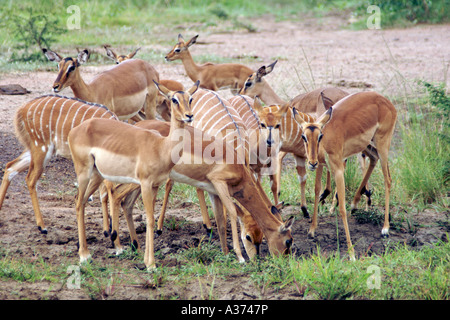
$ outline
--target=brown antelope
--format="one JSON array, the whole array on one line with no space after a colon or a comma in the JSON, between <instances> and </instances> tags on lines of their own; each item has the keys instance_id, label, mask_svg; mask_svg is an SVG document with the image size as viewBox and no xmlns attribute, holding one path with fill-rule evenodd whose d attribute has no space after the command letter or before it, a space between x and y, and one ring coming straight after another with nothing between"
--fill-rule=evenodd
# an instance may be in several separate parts
<instances>
[{"instance_id":1,"label":"brown antelope","mask_svg":"<svg viewBox=\"0 0 450 320\"><path fill-rule=\"evenodd\" d=\"M189 184L205 190L210 194L216 218L220 238L223 250L227 252L225 232L226 228L226 221L222 211L222 204L231 215L234 211L243 220L241 224L247 228L246 240L255 244L257 249L262 239L261 229L267 239L270 252L274 254L288 253L293 242L290 231L293 221L293 217L283 224L276 208L272 205L262 189L255 181L246 165L233 161L228 163L227 158L238 158L239 154L234 150L233 145L222 140L205 138L198 129L190 128L189 138L184 138L183 156L170 173L171 179ZM113 197L117 199L125 199L117 202L111 206L116 207L121 202L126 216L133 245L137 245L137 238L131 217L131 211L135 200L139 194L136 187L131 185L113 190L121 195ZM154 121L142 121L135 125L142 128L155 129L162 133L167 129L165 123ZM251 214L250 216L233 204L232 197ZM113 226L118 215L113 213ZM253 252L248 250L249 256Z\"/></svg>"},{"instance_id":2,"label":"brown antelope","mask_svg":"<svg viewBox=\"0 0 450 320\"><path fill-rule=\"evenodd\" d=\"M69 85L75 97L87 101L103 104L116 114L120 120L124 120L132 118L136 120L151 119L155 119L156 99L159 92L152 81L159 81L159 74L152 66L143 60L135 59L127 60L110 69L98 74L90 83L86 83L82 78L80 74L79 67L87 61L89 53L87 49L81 51L76 58L67 57L65 59L55 52L43 48L43 52L50 61L54 61L58 63L59 70L58 75L53 85L53 90L55 93L59 92ZM140 112L143 107L145 111L145 116Z\"/></svg>"},{"instance_id":3,"label":"brown antelope","mask_svg":"<svg viewBox=\"0 0 450 320\"><path fill-rule=\"evenodd\" d=\"M8 188L13 178L19 173L28 169L26 180L30 194L38 228L43 233L47 233L40 209L37 195L36 184L54 153L70 160L71 156L67 143L67 138L70 130L84 121L94 118L119 119L104 106L79 100L75 98L70 98L54 95L47 95L32 100L24 104L17 110L14 121L16 136L25 148L24 152L17 158L7 164L0 189L0 209L3 203Z\"/></svg>"},{"instance_id":4,"label":"brown antelope","mask_svg":"<svg viewBox=\"0 0 450 320\"><path fill-rule=\"evenodd\" d=\"M304 141L308 159L307 163L310 170L319 170L316 174L316 192L321 182L320 178L324 164L328 165L335 179L339 204L339 210L343 221L350 258L354 260L355 256L348 227L345 202L344 160L352 155L362 152L369 158L370 162L359 188L352 201L352 209L356 207L361 197L361 192L365 187L378 159L380 159L385 185L385 218L382 233L383 237L389 235L389 196L391 184L391 178L388 163L388 154L397 116L396 109L388 99L375 92L362 92L350 95L339 101L331 108L315 121L310 122L300 115L296 113L295 118L302 127L303 133L302 137ZM318 209L315 205L313 218L309 233L313 237L317 226L317 215ZM325 163L325 153L329 160ZM318 197L317 191L314 197Z\"/></svg>"},{"instance_id":5,"label":"brown antelope","mask_svg":"<svg viewBox=\"0 0 450 320\"><path fill-rule=\"evenodd\" d=\"M298 95L289 102L285 102L278 97L274 99L264 95L264 92L273 92L268 84L261 77L271 71L276 62L267 67L263 66L247 80L246 85L242 88L241 93L265 97L266 101L277 101L279 102L263 108L258 104L255 105L262 128L262 133L270 146L273 135L280 135L281 142L280 151L277 156L275 168L276 172L271 178L272 183L271 187L274 197L275 203L278 203L280 194L280 185L282 161L287 153L293 154L296 162L296 168L300 185L301 193L301 209L305 217L309 217L306 202L306 180L307 178L305 166L306 154L302 138L302 129L294 119L292 111L292 106L311 120L324 112L336 102L349 94L337 88L323 88L314 90L308 93ZM331 191L331 180L327 172L327 185L321 196L320 201L324 201L326 197ZM322 91L327 97L323 100L321 95Z\"/></svg>"},{"instance_id":6,"label":"brown antelope","mask_svg":"<svg viewBox=\"0 0 450 320\"><path fill-rule=\"evenodd\" d=\"M190 126L185 126L187 137L184 138L183 164L178 162L172 170L170 174L171 182L170 189L174 181L181 182L197 187L198 196L204 223L210 223L203 192L204 190L209 192L213 206L213 210L216 218L221 242L226 239L223 235L226 224L225 216L222 210L222 201L219 199L225 195L217 193L208 178L208 173L215 171L217 166L223 166L209 156L208 151L220 147L219 141L208 137L202 132L195 128ZM112 189L111 199L114 201L111 204L112 230L118 230L118 209L121 204L126 218L133 246L138 250L139 244L135 230L133 220L131 217L134 203L140 192L139 186L132 184L120 185ZM241 239L250 259L259 254L259 247L262 241L263 235L261 230L248 212L236 206L237 215L241 224ZM137 127L158 131L163 136L167 136L169 132L169 125L165 122L154 120L146 120L136 124ZM168 193L166 193L160 218L158 220L157 234L161 233ZM123 250L118 239L117 233L113 231L112 238L118 254ZM228 144L225 148L226 152L234 153L232 146ZM239 262L243 262L244 260L241 254L237 253ZM198 159L202 159L201 164L198 160L194 165L194 156ZM223 252L228 253L226 243L221 247L226 248ZM211 164L205 163L212 159ZM217 145L212 147L213 143ZM192 140L191 144L187 143Z\"/></svg>"},{"instance_id":7,"label":"brown antelope","mask_svg":"<svg viewBox=\"0 0 450 320\"><path fill-rule=\"evenodd\" d=\"M212 91L208 91L199 89L193 96L192 111L194 115L193 127L205 131L204 136L211 136L220 140L224 140L233 143L242 162L248 162L246 159L248 152L248 142L244 133L245 127L238 113L224 100L216 93ZM200 203L204 226L211 231L211 226L204 198L204 194L202 184L197 184L196 180L191 180L184 177L186 174L180 176L176 174L176 167L170 174L171 179L167 182L163 204L160 217L158 221L157 234L161 233L169 195L174 181L189 184L197 187L197 193ZM230 214L230 218L233 237L233 246L240 261L244 261L240 248L239 241L237 235L236 214L234 209ZM212 207L217 221L223 215L222 208L218 205ZM115 202L120 203L120 197L125 196L126 192L123 192L111 197ZM221 239L222 250L226 253L228 249L226 245L226 238L224 235ZM221 200L216 194L212 195L209 191L211 197L214 198L211 202L220 204ZM252 250L252 244L242 240L247 251ZM224 234L226 229L219 230L220 234ZM115 242L115 246L119 245L118 238ZM202 159L198 158L198 163L202 163ZM251 236L251 240L258 240ZM230 152L229 155L235 155ZM186 170L190 170L189 166Z\"/></svg>"},{"instance_id":8,"label":"brown antelope","mask_svg":"<svg viewBox=\"0 0 450 320\"><path fill-rule=\"evenodd\" d=\"M229 88L233 93L237 93L239 89L243 86L245 81L253 72L253 70L243 65L233 63L219 64L207 63L200 65L195 63L189 51L189 47L196 43L198 35L195 36L187 42L185 42L181 34L179 34L177 43L169 53L165 57L166 61L181 60L187 74L192 81L200 80L200 86L203 88L215 91Z\"/></svg>"},{"instance_id":9,"label":"brown antelope","mask_svg":"<svg viewBox=\"0 0 450 320\"><path fill-rule=\"evenodd\" d=\"M170 121L170 111L169 109L170 103L165 96L158 92L156 103L156 110L161 116L165 121ZM107 56L118 64L122 62L130 59L134 57L138 50L142 49L139 48L127 55L119 55L115 53L111 48L110 50L110 45L104 45L105 51L106 49ZM179 81L164 79L160 79L159 82L161 84L165 87L172 91L184 91L185 89L183 85Z\"/></svg>"},{"instance_id":10,"label":"brown antelope","mask_svg":"<svg viewBox=\"0 0 450 320\"><path fill-rule=\"evenodd\" d=\"M69 134L68 140L73 159L78 182L78 196L76 205L79 239L79 248L80 262L86 262L90 257L86 242L84 218L84 208L89 196L94 192L105 179L115 183L134 183L140 185L146 213L147 228L145 253L144 262L148 268L155 268L155 263L153 242L154 216L154 208L158 187L167 180L170 171L178 160L171 151L180 143L174 138L184 128L185 124L193 121L193 114L191 110L192 95L198 88L198 82L186 92L173 92L155 82L159 90L172 101L172 111L169 136L163 137L156 132L135 127L121 122L98 119L93 119L85 122L73 129Z\"/></svg>"},{"instance_id":11,"label":"brown antelope","mask_svg":"<svg viewBox=\"0 0 450 320\"><path fill-rule=\"evenodd\" d=\"M134 57L141 48L140 47L136 49L132 52L127 55L119 55L117 54L112 50L110 45L106 44L102 46L104 47L106 51L107 57L114 61L117 65L118 64L126 60L131 59Z\"/></svg>"}]
</instances>

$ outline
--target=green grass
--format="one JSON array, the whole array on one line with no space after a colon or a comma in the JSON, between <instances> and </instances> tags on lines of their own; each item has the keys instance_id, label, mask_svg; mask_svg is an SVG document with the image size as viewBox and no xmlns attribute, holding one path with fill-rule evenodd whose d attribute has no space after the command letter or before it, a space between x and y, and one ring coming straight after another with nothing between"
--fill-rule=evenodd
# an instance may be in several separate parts
<instances>
[{"instance_id":1,"label":"green grass","mask_svg":"<svg viewBox=\"0 0 450 320\"><path fill-rule=\"evenodd\" d=\"M419 250L413 250L401 244L381 255L375 255L352 262L342 258L337 254L324 254L319 252L309 257L270 257L241 264L237 262L233 255L225 255L217 248L204 239L198 246L188 248L177 254L178 264L174 267L160 267L153 273L131 269L125 270L119 267L100 265L94 261L90 264L82 266L80 270L81 288L93 299L105 298L116 288L148 287L164 292L165 287L185 287L194 282L209 283L209 288L205 285L200 295L201 299L219 299L214 281L231 279L244 275L255 288L255 293L271 290L288 292L299 298L327 300L344 299L383 299L445 300L450 298L450 243L442 242L432 247L423 247ZM34 262L14 259L12 254L5 252L0 261L0 281L12 281L31 283L46 281L56 284L65 284L71 275L66 272L71 264L50 265L41 258ZM140 257L132 254L124 258L139 261ZM164 296L163 299L177 299L177 296Z\"/></svg>"}]
</instances>

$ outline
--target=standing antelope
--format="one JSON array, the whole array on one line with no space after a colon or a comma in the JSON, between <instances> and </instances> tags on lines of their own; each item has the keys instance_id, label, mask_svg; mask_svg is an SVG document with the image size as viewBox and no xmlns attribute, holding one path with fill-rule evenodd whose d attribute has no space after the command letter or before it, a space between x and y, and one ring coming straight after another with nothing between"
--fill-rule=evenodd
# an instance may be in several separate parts
<instances>
[{"instance_id":1,"label":"standing antelope","mask_svg":"<svg viewBox=\"0 0 450 320\"><path fill-rule=\"evenodd\" d=\"M119 55L117 54L112 50L110 45L106 44L102 46L104 47L106 51L107 57L114 61L117 65L118 64L126 60L131 59L134 57L141 48L140 47L134 50L134 51L127 55Z\"/></svg>"},{"instance_id":2,"label":"standing antelope","mask_svg":"<svg viewBox=\"0 0 450 320\"><path fill-rule=\"evenodd\" d=\"M296 113L295 118L302 127L303 131L302 137L304 141L308 160L308 167L311 171L318 169L316 176L316 192L321 182L320 178L324 164L328 164L335 179L339 203L339 210L343 221L350 258L354 261L355 257L348 227L345 202L344 159L352 155L363 152L369 157L370 162L360 186L353 199L351 207L355 208L361 197L361 192L365 186L379 158L380 159L385 185L385 218L382 233L383 237L389 235L389 196L391 184L391 178L388 163L388 154L397 116L396 109L388 99L375 92L362 92L350 95L338 102L318 119L311 122ZM313 218L309 233L313 237L317 226L317 215L318 209L315 204ZM329 161L325 162L325 152L328 156ZM318 191L314 196L318 198Z\"/></svg>"},{"instance_id":3,"label":"standing antelope","mask_svg":"<svg viewBox=\"0 0 450 320\"><path fill-rule=\"evenodd\" d=\"M201 87L210 90L216 91L229 88L235 94L243 85L248 76L252 74L253 70L243 65L234 63L218 64L214 64L209 62L198 66L194 61L189 51L189 47L196 43L198 35L195 36L187 42L185 42L181 34L179 34L177 43L169 53L165 57L166 61L172 61L180 59L182 62L187 74L192 81L200 80Z\"/></svg>"},{"instance_id":4,"label":"standing antelope","mask_svg":"<svg viewBox=\"0 0 450 320\"><path fill-rule=\"evenodd\" d=\"M16 112L14 123L16 136L25 148L24 152L17 158L7 164L0 189L0 209L11 181L17 174L24 171L28 168L26 179L32 202L38 228L43 234L47 233L40 209L37 195L36 184L54 153L70 160L71 156L67 143L67 138L70 130L84 121L94 118L119 119L104 106L82 101L75 98L70 98L54 95L47 95L31 100L20 107Z\"/></svg>"},{"instance_id":5,"label":"standing antelope","mask_svg":"<svg viewBox=\"0 0 450 320\"><path fill-rule=\"evenodd\" d=\"M97 119L90 120L73 129L69 134L68 141L75 167L79 187L76 208L78 225L80 262L85 262L91 257L87 248L84 219L84 209L89 196L96 190L104 179L117 183L134 183L140 185L146 213L147 226L145 255L144 262L148 268L154 268L155 264L153 240L154 218L154 206L159 186L167 180L170 171L176 163L172 151L179 143L174 137L180 134L179 131L184 129L185 124L193 121L193 114L191 110L192 95L198 88L198 81L192 88L185 92L173 92L155 82L157 88L172 101L172 109L170 131L168 137L163 137L156 133L120 122Z\"/></svg>"},{"instance_id":6,"label":"standing antelope","mask_svg":"<svg viewBox=\"0 0 450 320\"><path fill-rule=\"evenodd\" d=\"M158 92L156 103L156 110L161 116L165 121L170 121L170 109L169 111L170 102L165 96ZM107 56L118 64L122 62L130 59L134 57L138 50L142 49L140 48L136 49L135 51L127 55L118 55L110 49L110 45L104 45L105 51L106 49ZM161 84L165 87L172 91L184 91L185 89L183 85L179 82L174 80L164 79L160 79L159 82Z\"/></svg>"},{"instance_id":7,"label":"standing antelope","mask_svg":"<svg viewBox=\"0 0 450 320\"><path fill-rule=\"evenodd\" d=\"M56 93L64 89L65 87L70 86L75 96L80 99L87 101L103 104L116 114L120 120L124 120L132 118L136 120L151 119L155 119L156 99L158 91L152 81L159 81L159 74L152 66L143 60L135 59L127 60L110 69L99 74L88 84L83 80L80 74L79 67L87 61L89 53L87 49L81 51L76 58L67 57L65 59L55 52L43 48L44 55L50 60L58 63L59 71L58 75L53 85L53 91ZM143 107L145 111L145 117L140 112Z\"/></svg>"},{"instance_id":8,"label":"standing antelope","mask_svg":"<svg viewBox=\"0 0 450 320\"><path fill-rule=\"evenodd\" d=\"M305 217L309 217L306 202L306 181L307 177L305 168L306 152L302 138L302 129L294 119L292 111L292 107L301 112L310 120L321 114L331 107L335 101L336 102L349 94L337 88L320 88L307 93L298 95L290 102L275 103L267 107L262 108L259 104L255 104L255 108L258 114L262 129L263 140L267 140L268 145L271 145L274 136L279 135L281 140L280 152L278 154L276 161L276 173L270 177L272 182L271 188L274 196L275 203L278 203L280 194L280 185L282 161L287 153L292 153L296 162L296 168L300 185L301 193L301 209ZM245 86L244 88L247 94L261 94L265 91L258 90L260 82L256 82L251 86ZM322 202L331 191L331 182L329 174L327 172L327 185L321 197ZM321 94L322 92L326 94L327 98L322 101Z\"/></svg>"}]
</instances>

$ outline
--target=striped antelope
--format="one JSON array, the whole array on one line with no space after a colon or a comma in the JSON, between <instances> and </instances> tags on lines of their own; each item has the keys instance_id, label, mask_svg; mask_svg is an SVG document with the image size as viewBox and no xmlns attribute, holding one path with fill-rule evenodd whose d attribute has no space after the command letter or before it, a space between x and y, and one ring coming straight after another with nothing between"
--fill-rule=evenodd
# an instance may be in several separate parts
<instances>
[{"instance_id":1,"label":"striped antelope","mask_svg":"<svg viewBox=\"0 0 450 320\"><path fill-rule=\"evenodd\" d=\"M370 162L359 188L354 197L351 205L352 209L356 207L361 197L361 192L365 187L378 159L380 159L385 185L385 218L382 232L383 236L389 236L389 196L391 184L391 178L388 163L388 154L397 116L396 109L390 101L376 92L360 92L348 96L342 99L315 121L310 121L298 114L294 116L301 126L303 131L303 138L307 155L307 165L310 170L319 170L316 174L316 192L320 187L322 170L324 165L328 165L335 179L339 203L339 210L343 221L350 258L355 259L354 249L352 244L348 227L345 205L344 160L352 155L363 152L369 158ZM309 233L313 237L317 226L317 206L315 205L313 218ZM318 198L318 191L314 197Z\"/></svg>"},{"instance_id":2,"label":"striped antelope","mask_svg":"<svg viewBox=\"0 0 450 320\"><path fill-rule=\"evenodd\" d=\"M106 179L114 183L132 183L140 185L143 201L145 207L147 226L144 262L148 269L155 268L154 245L154 237L153 233L154 225L154 206L159 186L167 180L169 173L179 159L171 152L180 142L174 137L180 135L180 131L184 132L185 123L191 123L194 116L191 109L192 95L198 88L198 82L186 92L172 92L155 82L159 90L165 94L172 102L172 110L170 126L170 131L167 137L163 137L157 133L120 122L101 119L91 119L74 128L69 134L68 140L78 180L78 195L76 207L78 225L80 262L84 262L90 259L86 241L84 218L85 205L89 197L99 186ZM181 148L180 156L184 153Z\"/></svg>"},{"instance_id":3,"label":"striped antelope","mask_svg":"<svg viewBox=\"0 0 450 320\"><path fill-rule=\"evenodd\" d=\"M186 183L207 190L211 197L223 250L228 251L223 242L226 225L225 217L222 211L222 204L230 214L234 211L242 220L242 224L247 231L246 240L256 245L256 252L246 249L251 257L257 252L263 233L268 240L269 248L272 254L289 253L293 242L290 230L293 222L293 218L283 223L276 208L272 205L262 189L256 182L246 165L235 162L227 162L228 153L234 154L234 158L239 157L231 144L219 139L204 139L204 135L196 128L186 127L185 133L189 133L189 138L182 139L185 144L182 159L175 165L170 173L170 177L177 181ZM123 185L115 189L115 199L121 199L112 205L115 209L121 203L124 210L133 244L137 247L137 237L131 217L131 212L134 202L139 194L139 189L132 185ZM167 131L167 123L152 120L139 122L136 126L148 129L156 130L164 135ZM231 199L233 197L249 214L248 214L238 206L235 206ZM211 150L218 150L223 148L219 159ZM118 218L118 214L113 212L113 226Z\"/></svg>"},{"instance_id":4,"label":"striped antelope","mask_svg":"<svg viewBox=\"0 0 450 320\"><path fill-rule=\"evenodd\" d=\"M90 83L86 83L82 78L80 74L79 67L88 60L89 53L87 49L81 51L76 58L67 57L65 59L55 52L43 48L44 55L50 60L58 63L59 72L53 86L53 90L56 94L66 87L70 86L75 97L87 101L103 104L116 114L120 120L124 120L132 118L136 120L151 119L155 119L156 99L158 91L153 82L154 81L159 81L159 74L152 66L143 60L133 59L125 61L97 75ZM145 116L140 112L143 107L145 111Z\"/></svg>"},{"instance_id":5,"label":"striped antelope","mask_svg":"<svg viewBox=\"0 0 450 320\"><path fill-rule=\"evenodd\" d=\"M7 164L0 189L0 209L5 198L7 190L13 178L19 173L28 169L26 181L30 194L38 228L43 234L47 233L40 209L37 195L36 184L54 153L70 160L71 156L67 143L67 138L70 130L86 120L94 118L114 119L118 120L116 116L104 106L79 100L75 98L70 98L54 95L46 95L32 100L21 106L16 112L14 122L16 136L26 149L20 156Z\"/></svg>"},{"instance_id":6,"label":"striped antelope","mask_svg":"<svg viewBox=\"0 0 450 320\"><path fill-rule=\"evenodd\" d=\"M169 193L174 181L186 183L196 187L202 211L203 220L207 228L211 227L204 199L203 190L208 192L213 204L213 209L217 222L223 251L228 252L226 241L226 225L224 225L222 204L230 214L233 237L233 246L240 261L244 261L240 250L235 223L237 214L241 219L241 238L250 257L254 256L257 251L262 239L258 226L250 214L244 210L231 204L231 194L224 188L217 189L210 176L211 172L217 174L224 165L228 163L239 166L247 166L244 159L237 163L234 159L246 157L245 136L238 133L244 133L245 127L237 112L230 105L214 92L202 90L198 90L193 97L192 109L195 116L193 126L204 131L204 136L216 135L216 141L221 141L223 136L227 142L234 143L237 151L227 153L233 155L230 162L226 159L217 163L213 160L206 164L204 159L197 157L195 164L177 164L170 173L171 182L166 183L166 192L163 205L158 223L157 233L162 232L162 225ZM130 189L118 192L111 198L115 199L115 206L121 203L122 198L133 191ZM267 207L271 209L271 203L257 182L256 186L266 202ZM148 126L148 121L136 124L138 126ZM135 201L124 201L124 203L132 203ZM223 186L227 180L220 182ZM272 211L277 213L275 206ZM129 209L133 207L128 205ZM122 208L127 211L126 207Z\"/></svg>"},{"instance_id":7,"label":"striped antelope","mask_svg":"<svg viewBox=\"0 0 450 320\"><path fill-rule=\"evenodd\" d=\"M226 89L230 89L232 93L236 94L243 85L249 75L253 74L253 70L241 64L232 63L220 64L214 64L209 62L201 65L195 63L189 51L189 47L196 43L198 35L185 42L181 34L178 34L178 41L169 53L165 57L166 61L181 60L187 74L192 81L200 80L201 87L207 89L215 91Z\"/></svg>"},{"instance_id":8,"label":"striped antelope","mask_svg":"<svg viewBox=\"0 0 450 320\"><path fill-rule=\"evenodd\" d=\"M158 93L156 104L156 110L161 116L165 121L170 121L170 112L169 107L171 102L159 92ZM111 45L104 45L105 51L106 49L107 56L118 64L122 62L130 59L134 57L138 50L142 48L138 48L131 53L127 55L119 55L115 53L112 49L110 49ZM183 85L179 82L174 80L164 79L160 79L159 82L161 84L172 91L184 91L185 89Z\"/></svg>"}]
</instances>

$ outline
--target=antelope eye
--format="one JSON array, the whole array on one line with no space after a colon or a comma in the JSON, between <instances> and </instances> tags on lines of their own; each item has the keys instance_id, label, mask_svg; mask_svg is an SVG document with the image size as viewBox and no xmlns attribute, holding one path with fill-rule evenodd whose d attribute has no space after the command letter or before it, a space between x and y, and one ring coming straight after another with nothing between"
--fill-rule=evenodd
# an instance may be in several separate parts
<instances>
[{"instance_id":1,"label":"antelope eye","mask_svg":"<svg viewBox=\"0 0 450 320\"><path fill-rule=\"evenodd\" d=\"M289 248L292 246L293 240L294 239L289 239L287 240L286 241L286 247Z\"/></svg>"},{"instance_id":2,"label":"antelope eye","mask_svg":"<svg viewBox=\"0 0 450 320\"><path fill-rule=\"evenodd\" d=\"M178 104L178 100L174 98L172 98L172 102L175 104Z\"/></svg>"},{"instance_id":3,"label":"antelope eye","mask_svg":"<svg viewBox=\"0 0 450 320\"><path fill-rule=\"evenodd\" d=\"M321 133L318 138L318 142L320 142L323 136L323 134Z\"/></svg>"},{"instance_id":4,"label":"antelope eye","mask_svg":"<svg viewBox=\"0 0 450 320\"><path fill-rule=\"evenodd\" d=\"M246 240L249 240L247 241L252 242L250 235L246 235Z\"/></svg>"},{"instance_id":5,"label":"antelope eye","mask_svg":"<svg viewBox=\"0 0 450 320\"><path fill-rule=\"evenodd\" d=\"M191 104L193 100L192 96L189 100L189 104Z\"/></svg>"},{"instance_id":6,"label":"antelope eye","mask_svg":"<svg viewBox=\"0 0 450 320\"><path fill-rule=\"evenodd\" d=\"M245 85L245 87L249 87L253 84L250 82L246 82Z\"/></svg>"},{"instance_id":7,"label":"antelope eye","mask_svg":"<svg viewBox=\"0 0 450 320\"><path fill-rule=\"evenodd\" d=\"M180 48L177 48L173 51L177 53L181 52L181 49Z\"/></svg>"},{"instance_id":8,"label":"antelope eye","mask_svg":"<svg viewBox=\"0 0 450 320\"><path fill-rule=\"evenodd\" d=\"M302 135L302 139L305 141L303 142L307 142L306 136L303 134Z\"/></svg>"},{"instance_id":9,"label":"antelope eye","mask_svg":"<svg viewBox=\"0 0 450 320\"><path fill-rule=\"evenodd\" d=\"M280 126L280 124L277 124L275 127L275 129L278 129Z\"/></svg>"},{"instance_id":10,"label":"antelope eye","mask_svg":"<svg viewBox=\"0 0 450 320\"><path fill-rule=\"evenodd\" d=\"M261 127L264 128L266 128L266 125L263 123L261 123Z\"/></svg>"},{"instance_id":11,"label":"antelope eye","mask_svg":"<svg viewBox=\"0 0 450 320\"><path fill-rule=\"evenodd\" d=\"M75 66L73 65L71 65L67 70L68 74L69 73L75 70Z\"/></svg>"}]
</instances>

